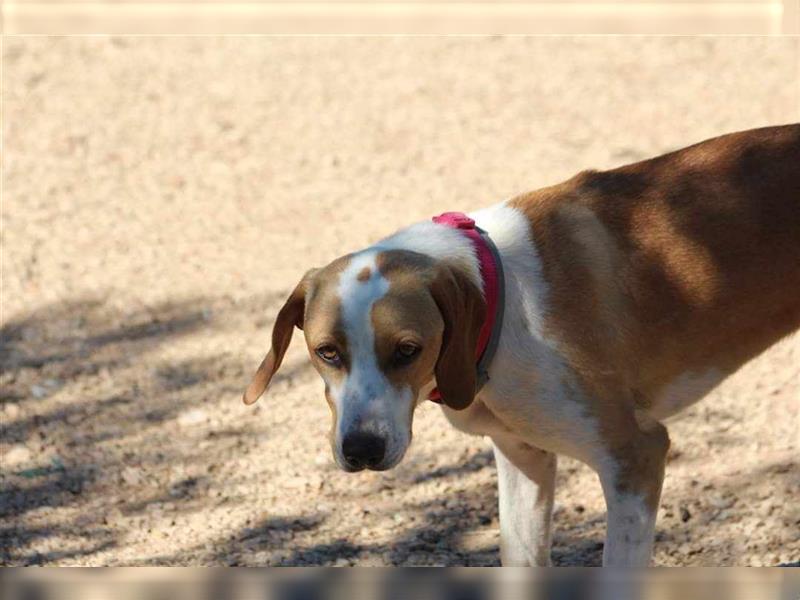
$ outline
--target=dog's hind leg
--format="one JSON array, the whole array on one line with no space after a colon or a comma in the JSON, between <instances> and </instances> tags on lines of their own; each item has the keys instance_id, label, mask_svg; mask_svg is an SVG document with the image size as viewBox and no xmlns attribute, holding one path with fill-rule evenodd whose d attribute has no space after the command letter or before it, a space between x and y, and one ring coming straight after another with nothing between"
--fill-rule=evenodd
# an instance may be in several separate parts
<instances>
[{"instance_id":1,"label":"dog's hind leg","mask_svg":"<svg viewBox=\"0 0 800 600\"><path fill-rule=\"evenodd\" d=\"M501 563L505 566L546 566L550 564L551 528L556 468L556 456L525 443L516 438L494 436L493 440L498 476Z\"/></svg>"},{"instance_id":2,"label":"dog's hind leg","mask_svg":"<svg viewBox=\"0 0 800 600\"><path fill-rule=\"evenodd\" d=\"M650 562L653 544L656 517L663 481L666 456L669 446L669 438L665 427L655 420L637 427L630 438L622 445L613 449L597 470L600 478L607 506L607 533L603 556L603 566L646 567Z\"/></svg>"}]
</instances>

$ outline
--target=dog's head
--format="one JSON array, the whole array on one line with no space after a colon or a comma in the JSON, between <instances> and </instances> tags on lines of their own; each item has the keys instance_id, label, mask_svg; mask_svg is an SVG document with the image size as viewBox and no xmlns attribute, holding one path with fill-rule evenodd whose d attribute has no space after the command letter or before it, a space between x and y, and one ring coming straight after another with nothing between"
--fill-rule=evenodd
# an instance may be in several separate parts
<instances>
[{"instance_id":1,"label":"dog's head","mask_svg":"<svg viewBox=\"0 0 800 600\"><path fill-rule=\"evenodd\" d=\"M475 351L486 308L480 289L458 268L409 250L369 250L340 258L321 269L311 270L302 278L277 315L272 334L272 348L262 362L244 396L245 403L252 404L263 394L281 363L295 327L303 329L311 360L325 383L325 394L334 418L331 439L335 461L346 471L383 470L395 466L404 456L411 439L412 417L422 389L434 381L446 406L461 410L471 403L476 392Z\"/></svg>"}]
</instances>

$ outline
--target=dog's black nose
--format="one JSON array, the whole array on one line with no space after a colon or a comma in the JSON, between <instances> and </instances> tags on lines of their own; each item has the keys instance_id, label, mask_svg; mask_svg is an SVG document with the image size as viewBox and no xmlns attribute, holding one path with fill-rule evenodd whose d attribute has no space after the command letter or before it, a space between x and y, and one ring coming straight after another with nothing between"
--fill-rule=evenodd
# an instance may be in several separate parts
<instances>
[{"instance_id":1,"label":"dog's black nose","mask_svg":"<svg viewBox=\"0 0 800 600\"><path fill-rule=\"evenodd\" d=\"M343 440L342 451L345 459L349 466L359 469L364 467L371 468L376 466L381 463L384 457L386 444L384 439L372 433L358 432L354 432L346 435Z\"/></svg>"}]
</instances>

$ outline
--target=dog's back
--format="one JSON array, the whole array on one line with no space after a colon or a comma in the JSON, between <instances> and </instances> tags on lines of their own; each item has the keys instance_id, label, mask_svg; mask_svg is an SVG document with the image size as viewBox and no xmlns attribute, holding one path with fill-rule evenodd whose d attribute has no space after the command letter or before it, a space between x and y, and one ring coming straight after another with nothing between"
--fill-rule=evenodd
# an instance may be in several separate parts
<instances>
[{"instance_id":1,"label":"dog's back","mask_svg":"<svg viewBox=\"0 0 800 600\"><path fill-rule=\"evenodd\" d=\"M603 172L586 171L566 182L516 199L513 203L530 217L551 292L551 303L560 307L549 328L569 350L573 363L595 380L598 372L606 373L596 387L606 389L633 389L645 404L683 373L712 371L727 374L800 326L800 124L752 130L720 137L646 161Z\"/></svg>"}]
</instances>

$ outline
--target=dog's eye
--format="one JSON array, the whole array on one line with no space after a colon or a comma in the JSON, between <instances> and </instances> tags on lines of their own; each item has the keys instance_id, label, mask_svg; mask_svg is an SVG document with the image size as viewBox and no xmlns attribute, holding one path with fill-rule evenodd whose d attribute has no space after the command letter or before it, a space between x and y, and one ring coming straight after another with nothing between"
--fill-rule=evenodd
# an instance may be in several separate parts
<instances>
[{"instance_id":1,"label":"dog's eye","mask_svg":"<svg viewBox=\"0 0 800 600\"><path fill-rule=\"evenodd\" d=\"M415 344L406 342L405 342L398 345L395 352L396 361L401 364L408 364L420 352L421 348Z\"/></svg>"},{"instance_id":2,"label":"dog's eye","mask_svg":"<svg viewBox=\"0 0 800 600\"><path fill-rule=\"evenodd\" d=\"M334 365L338 365L340 361L340 357L338 351L332 346L328 345L324 345L317 348L315 352L324 361Z\"/></svg>"}]
</instances>

